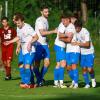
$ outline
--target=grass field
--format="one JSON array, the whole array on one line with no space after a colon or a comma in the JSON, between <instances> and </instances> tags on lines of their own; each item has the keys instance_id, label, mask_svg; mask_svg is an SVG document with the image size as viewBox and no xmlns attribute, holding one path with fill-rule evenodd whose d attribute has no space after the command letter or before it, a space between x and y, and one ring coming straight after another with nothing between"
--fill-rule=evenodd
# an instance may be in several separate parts
<instances>
[{"instance_id":1,"label":"grass field","mask_svg":"<svg viewBox=\"0 0 100 100\"><path fill-rule=\"evenodd\" d=\"M95 88L85 89L83 88L84 84L83 79L81 72L81 68L79 67L78 66L79 70L80 77L79 80L79 88L77 89L70 89L68 88L64 89L58 88L54 88L52 87L53 83L53 70L56 63L55 62L55 56L52 44L50 44L51 50L51 64L48 72L45 77L46 81L46 82L45 86L33 89L21 89L19 86L20 79L19 77L19 73L17 65L17 57L18 56L14 55L14 59L12 63L12 68L13 66L12 73L13 79L10 81L5 81L4 78L4 72L0 71L0 100L100 100L100 52L100 40L98 37L94 39L94 42L96 54L95 65L94 64L95 70L97 85L97 87ZM65 71L65 84L68 85L72 82L71 81Z\"/></svg>"}]
</instances>

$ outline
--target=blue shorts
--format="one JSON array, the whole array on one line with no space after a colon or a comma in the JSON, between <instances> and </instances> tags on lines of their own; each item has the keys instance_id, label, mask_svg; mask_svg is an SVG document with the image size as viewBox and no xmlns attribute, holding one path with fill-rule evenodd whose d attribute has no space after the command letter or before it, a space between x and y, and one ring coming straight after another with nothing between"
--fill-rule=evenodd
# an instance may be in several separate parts
<instances>
[{"instance_id":1,"label":"blue shorts","mask_svg":"<svg viewBox=\"0 0 100 100\"><path fill-rule=\"evenodd\" d=\"M68 52L70 53L66 53L66 62L68 66L69 64L69 66L73 64L78 64L80 55L80 53L72 52Z\"/></svg>"},{"instance_id":2,"label":"blue shorts","mask_svg":"<svg viewBox=\"0 0 100 100\"><path fill-rule=\"evenodd\" d=\"M34 59L35 53L28 53L24 55L23 56L23 64L26 65L26 64L31 65L32 64Z\"/></svg>"},{"instance_id":3,"label":"blue shorts","mask_svg":"<svg viewBox=\"0 0 100 100\"><path fill-rule=\"evenodd\" d=\"M85 67L92 68L94 64L94 58L95 58L94 54L89 54L87 55L81 55L81 62L80 60L81 67Z\"/></svg>"},{"instance_id":4,"label":"blue shorts","mask_svg":"<svg viewBox=\"0 0 100 100\"><path fill-rule=\"evenodd\" d=\"M63 60L66 60L66 55L65 48L55 45L54 48L56 55L56 61L59 62Z\"/></svg>"},{"instance_id":5,"label":"blue shorts","mask_svg":"<svg viewBox=\"0 0 100 100\"><path fill-rule=\"evenodd\" d=\"M36 45L36 49L35 58L36 62L38 60L39 61L46 58L50 59L50 53L48 45Z\"/></svg>"},{"instance_id":6,"label":"blue shorts","mask_svg":"<svg viewBox=\"0 0 100 100\"><path fill-rule=\"evenodd\" d=\"M18 56L18 64L23 64L23 58L22 49L21 49Z\"/></svg>"}]
</instances>

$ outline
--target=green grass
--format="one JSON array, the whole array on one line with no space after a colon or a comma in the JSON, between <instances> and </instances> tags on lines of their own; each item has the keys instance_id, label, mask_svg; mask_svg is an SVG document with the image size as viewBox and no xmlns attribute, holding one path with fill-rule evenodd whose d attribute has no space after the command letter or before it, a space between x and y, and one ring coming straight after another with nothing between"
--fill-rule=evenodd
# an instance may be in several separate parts
<instances>
[{"instance_id":1,"label":"green grass","mask_svg":"<svg viewBox=\"0 0 100 100\"><path fill-rule=\"evenodd\" d=\"M94 68L95 68L95 71L97 83L97 87L96 88L84 89L83 87L84 85L83 80L84 82L81 72L81 68L79 67L78 66L79 70L80 77L79 80L79 88L77 89L73 89L65 88L67 89L54 88L52 87L53 83L53 71L54 67L56 64L55 60L55 56L53 48L53 43L50 43L51 53L51 64L48 72L45 77L46 81L47 79L45 86L43 87L38 88L34 89L21 89L19 86L20 79L19 78L19 73L17 65L17 57L14 53L14 59L12 63L12 68L13 66L12 72L13 80L9 81L5 81L4 78L4 72L0 71L0 100L69 100L88 100L86 99L93 100L100 100L100 68L100 44L100 40L98 37L94 39L95 51L96 56ZM65 84L68 85L72 82L71 81L65 71Z\"/></svg>"}]
</instances>

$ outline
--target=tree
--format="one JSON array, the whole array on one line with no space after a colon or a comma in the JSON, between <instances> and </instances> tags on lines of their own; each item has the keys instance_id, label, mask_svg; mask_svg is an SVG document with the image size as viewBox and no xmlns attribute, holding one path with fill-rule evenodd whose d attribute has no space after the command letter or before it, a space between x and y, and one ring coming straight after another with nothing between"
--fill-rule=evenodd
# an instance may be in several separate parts
<instances>
[{"instance_id":1,"label":"tree","mask_svg":"<svg viewBox=\"0 0 100 100\"><path fill-rule=\"evenodd\" d=\"M86 1L88 0L82 0L81 5L82 17L83 21L86 22L87 20L87 6Z\"/></svg>"}]
</instances>

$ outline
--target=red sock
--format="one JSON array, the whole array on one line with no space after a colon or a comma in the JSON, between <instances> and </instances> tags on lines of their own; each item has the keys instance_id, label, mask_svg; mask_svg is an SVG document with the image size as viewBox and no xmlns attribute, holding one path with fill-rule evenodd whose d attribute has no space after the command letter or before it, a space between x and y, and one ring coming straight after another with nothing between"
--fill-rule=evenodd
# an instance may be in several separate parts
<instances>
[{"instance_id":1,"label":"red sock","mask_svg":"<svg viewBox=\"0 0 100 100\"><path fill-rule=\"evenodd\" d=\"M7 76L11 76L11 67L9 67L7 66L6 70L6 74Z\"/></svg>"}]
</instances>

